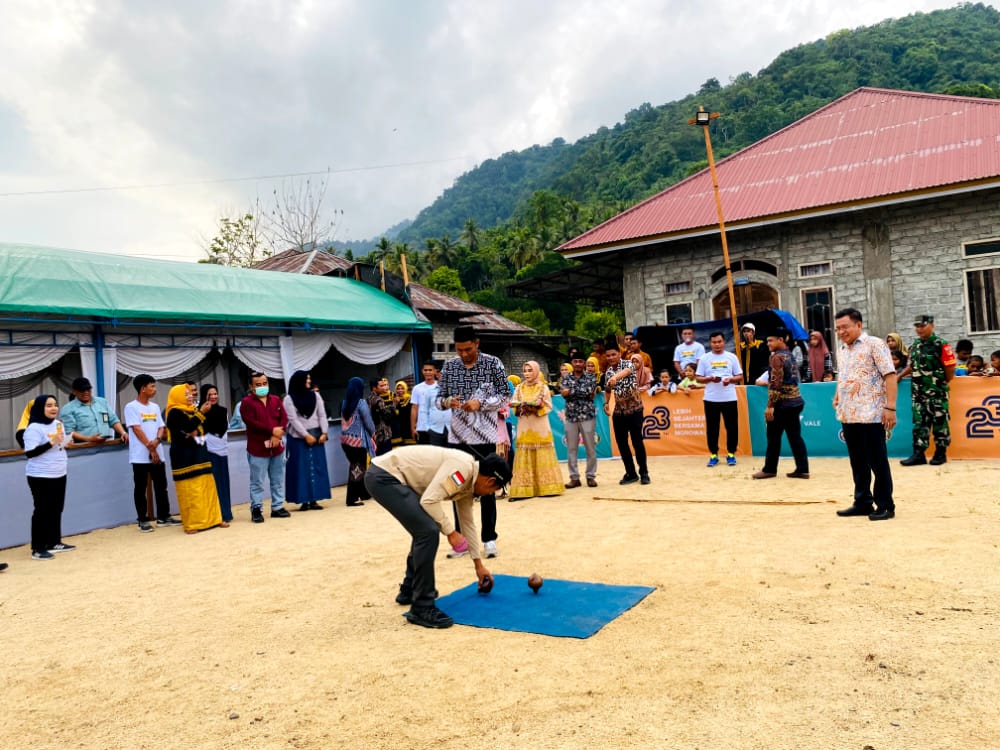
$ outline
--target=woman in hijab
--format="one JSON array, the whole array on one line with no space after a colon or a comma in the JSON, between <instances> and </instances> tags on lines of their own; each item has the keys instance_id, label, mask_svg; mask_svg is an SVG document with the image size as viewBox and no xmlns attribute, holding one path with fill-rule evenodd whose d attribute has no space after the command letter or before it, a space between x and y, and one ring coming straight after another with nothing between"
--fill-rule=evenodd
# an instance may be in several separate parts
<instances>
[{"instance_id":1,"label":"woman in hijab","mask_svg":"<svg viewBox=\"0 0 1000 750\"><path fill-rule=\"evenodd\" d=\"M394 406L394 416L392 424L392 442L394 446L415 443L411 430L411 413L412 409L411 394L406 381L400 380L395 385L393 402Z\"/></svg>"},{"instance_id":2,"label":"woman in hijab","mask_svg":"<svg viewBox=\"0 0 1000 750\"><path fill-rule=\"evenodd\" d=\"M341 445L349 464L349 474L347 487L346 506L355 507L365 505L362 501L371 498L363 482L369 457L376 457L375 437L375 427L369 407L364 397L365 383L360 377L354 377L349 380L345 398L341 405Z\"/></svg>"},{"instance_id":3,"label":"woman in hijab","mask_svg":"<svg viewBox=\"0 0 1000 750\"><path fill-rule=\"evenodd\" d=\"M886 337L886 342L891 352L894 351L899 351L904 355L909 356L909 352L902 339L899 333L895 332L890 332Z\"/></svg>"},{"instance_id":4,"label":"woman in hijab","mask_svg":"<svg viewBox=\"0 0 1000 750\"><path fill-rule=\"evenodd\" d=\"M822 382L824 374L833 372L833 364L831 352L821 332L813 330L809 335L809 342L808 359L811 382Z\"/></svg>"},{"instance_id":5,"label":"woman in hijab","mask_svg":"<svg viewBox=\"0 0 1000 750\"><path fill-rule=\"evenodd\" d=\"M642 356L638 354L633 354L630 358L634 368L637 384L638 391L641 393L648 393L653 384L652 370L645 366Z\"/></svg>"},{"instance_id":6,"label":"woman in hijab","mask_svg":"<svg viewBox=\"0 0 1000 750\"><path fill-rule=\"evenodd\" d=\"M182 525L186 534L194 534L200 531L218 526L229 527L229 522L223 520L209 453L206 444L204 424L211 404L205 401L200 408L194 406L197 390L193 384L181 384L170 388L165 413L165 421L170 448L171 473L175 484Z\"/></svg>"},{"instance_id":7,"label":"woman in hijab","mask_svg":"<svg viewBox=\"0 0 1000 750\"><path fill-rule=\"evenodd\" d=\"M296 370L289 381L288 393L284 399L284 407L289 419L287 434L286 493L287 501L300 504L300 511L324 509L317 501L330 498L331 488L328 470L325 444L328 439L328 421L323 400L313 388L310 373Z\"/></svg>"},{"instance_id":8,"label":"woman in hijab","mask_svg":"<svg viewBox=\"0 0 1000 750\"><path fill-rule=\"evenodd\" d=\"M205 415L204 427L206 444L218 495L222 520L227 523L233 520L231 505L229 468L228 463L228 435L229 419L227 409L218 403L218 388L212 384L203 384L200 390L199 410L204 410L206 403L209 408Z\"/></svg>"},{"instance_id":9,"label":"woman in hijab","mask_svg":"<svg viewBox=\"0 0 1000 750\"><path fill-rule=\"evenodd\" d=\"M44 394L34 399L23 435L25 456L27 457L26 478L33 498L34 508L31 523L31 559L42 560L54 559L54 553L74 550L75 546L62 543L61 535L61 516L64 508L68 461L65 448L71 442L71 435L66 432L61 421L57 419L59 407L54 395Z\"/></svg>"},{"instance_id":10,"label":"woman in hijab","mask_svg":"<svg viewBox=\"0 0 1000 750\"><path fill-rule=\"evenodd\" d=\"M539 363L530 360L523 367L524 380L517 386L511 405L518 419L516 438L516 449L509 495L511 500L563 494L564 480L558 464L548 413L552 410L551 393L541 377Z\"/></svg>"}]
</instances>

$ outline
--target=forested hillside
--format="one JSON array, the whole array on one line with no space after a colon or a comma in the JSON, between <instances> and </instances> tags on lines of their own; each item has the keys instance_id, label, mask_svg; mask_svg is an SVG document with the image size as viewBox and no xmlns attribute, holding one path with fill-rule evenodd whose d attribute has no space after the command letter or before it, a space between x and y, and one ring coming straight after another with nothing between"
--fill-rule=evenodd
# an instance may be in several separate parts
<instances>
[{"instance_id":1,"label":"forested hillside","mask_svg":"<svg viewBox=\"0 0 1000 750\"><path fill-rule=\"evenodd\" d=\"M421 243L429 237L457 236L468 219L488 228L510 220L535 190L547 189L585 205L618 207L632 204L676 182L705 165L704 143L686 123L700 105L723 114L713 128L713 143L720 157L741 149L860 86L868 86L991 97L1000 96L1000 12L981 4L966 4L955 8L886 21L875 26L835 32L823 39L785 51L756 76L744 72L724 86L712 78L685 99L658 106L643 103L612 128L602 128L570 145L558 138L550 144L508 153L485 162L461 177L397 236L400 241Z\"/></svg>"}]
</instances>

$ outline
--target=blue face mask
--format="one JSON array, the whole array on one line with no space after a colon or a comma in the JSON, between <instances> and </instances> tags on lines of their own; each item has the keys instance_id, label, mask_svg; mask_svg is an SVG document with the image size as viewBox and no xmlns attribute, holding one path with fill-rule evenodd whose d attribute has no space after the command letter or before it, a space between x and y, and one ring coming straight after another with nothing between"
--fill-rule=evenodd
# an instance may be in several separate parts
<instances>
[{"instance_id":1,"label":"blue face mask","mask_svg":"<svg viewBox=\"0 0 1000 750\"><path fill-rule=\"evenodd\" d=\"M255 395L259 397L266 397L269 393L269 387L265 385L266 386L261 386L254 389Z\"/></svg>"}]
</instances>

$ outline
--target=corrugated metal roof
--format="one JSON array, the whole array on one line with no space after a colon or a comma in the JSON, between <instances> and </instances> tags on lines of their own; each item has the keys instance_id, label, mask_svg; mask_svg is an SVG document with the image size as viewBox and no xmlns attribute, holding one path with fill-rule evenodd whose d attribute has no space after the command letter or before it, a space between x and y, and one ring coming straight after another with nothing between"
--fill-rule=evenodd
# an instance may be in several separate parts
<instances>
[{"instance_id":1,"label":"corrugated metal roof","mask_svg":"<svg viewBox=\"0 0 1000 750\"><path fill-rule=\"evenodd\" d=\"M534 329L508 318L494 311L487 312L462 318L460 322L464 325L471 325L480 333L510 333L526 334L535 333Z\"/></svg>"},{"instance_id":2,"label":"corrugated metal roof","mask_svg":"<svg viewBox=\"0 0 1000 750\"><path fill-rule=\"evenodd\" d=\"M410 297L415 307L422 310L475 314L495 312L492 309L433 289L420 284L411 282L409 286Z\"/></svg>"},{"instance_id":3,"label":"corrugated metal roof","mask_svg":"<svg viewBox=\"0 0 1000 750\"><path fill-rule=\"evenodd\" d=\"M315 275L326 275L335 271L347 271L353 266L353 262L347 259L324 250L318 250L312 260L308 269L302 268L312 254L312 250L302 250L293 248L272 256L254 265L254 269L295 273L307 273Z\"/></svg>"},{"instance_id":4,"label":"corrugated metal roof","mask_svg":"<svg viewBox=\"0 0 1000 750\"><path fill-rule=\"evenodd\" d=\"M716 164L724 218L727 228L843 207L939 192L982 181L1000 184L1000 101L862 87ZM571 256L581 251L618 248L647 240L685 236L719 226L710 172L707 168L562 245L559 249Z\"/></svg>"}]
</instances>

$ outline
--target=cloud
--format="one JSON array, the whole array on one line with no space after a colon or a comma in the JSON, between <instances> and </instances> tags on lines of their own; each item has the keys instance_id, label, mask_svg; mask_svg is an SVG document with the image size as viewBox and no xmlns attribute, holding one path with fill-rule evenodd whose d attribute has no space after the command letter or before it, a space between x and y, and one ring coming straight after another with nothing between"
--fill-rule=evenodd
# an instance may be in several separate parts
<instances>
[{"instance_id":1,"label":"cloud","mask_svg":"<svg viewBox=\"0 0 1000 750\"><path fill-rule=\"evenodd\" d=\"M934 7L926 0L889 0L873 8L823 2L722 0L718 3L580 0L422 3L234 0L214 2L179 0L171 3L7 0L0 9L0 41L8 73L0 81L0 193L139 185L173 185L114 191L0 197L1 240L194 259L221 212L238 210L281 185L275 180L232 182L227 178L331 170L328 204L344 211L339 237L346 240L372 236L427 205L460 174L484 159L561 137L572 140L617 121L643 101L658 104L686 95L712 76L724 82L743 71L757 72L781 51L838 30Z\"/></svg>"}]
</instances>

